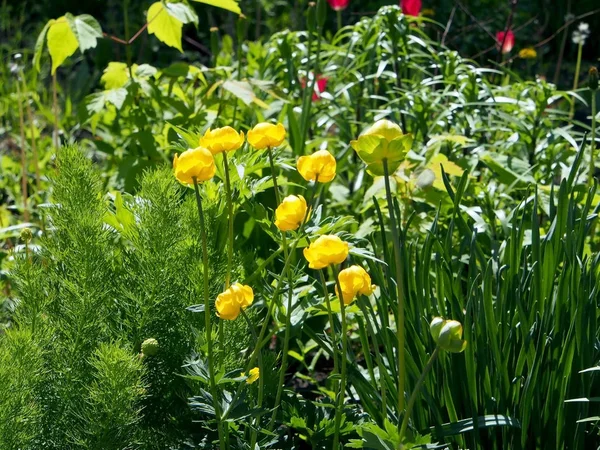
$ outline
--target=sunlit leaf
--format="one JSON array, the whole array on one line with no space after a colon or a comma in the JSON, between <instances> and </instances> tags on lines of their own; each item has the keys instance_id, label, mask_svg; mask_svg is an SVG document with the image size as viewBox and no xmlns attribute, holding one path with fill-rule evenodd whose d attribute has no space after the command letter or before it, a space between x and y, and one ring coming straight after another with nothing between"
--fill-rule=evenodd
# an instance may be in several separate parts
<instances>
[{"instance_id":1,"label":"sunlit leaf","mask_svg":"<svg viewBox=\"0 0 600 450\"><path fill-rule=\"evenodd\" d=\"M147 13L148 31L149 34L153 34L161 41L167 45L176 48L183 53L181 42L183 23L178 19L170 14L163 4L160 2L156 2L150 6Z\"/></svg>"},{"instance_id":2,"label":"sunlit leaf","mask_svg":"<svg viewBox=\"0 0 600 450\"><path fill-rule=\"evenodd\" d=\"M242 13L237 0L193 0L193 1L206 4L213 6L231 11L238 14Z\"/></svg>"},{"instance_id":3,"label":"sunlit leaf","mask_svg":"<svg viewBox=\"0 0 600 450\"><path fill-rule=\"evenodd\" d=\"M77 39L68 22L65 16L63 16L51 22L47 34L47 42L48 48L52 61L52 67L51 71L53 75L59 66L69 57L73 55L79 46Z\"/></svg>"},{"instance_id":4,"label":"sunlit leaf","mask_svg":"<svg viewBox=\"0 0 600 450\"><path fill-rule=\"evenodd\" d=\"M109 62L108 66L105 69L101 78L101 81L106 89L113 89L123 87L129 79L129 73L128 69L127 64L120 62Z\"/></svg>"},{"instance_id":5,"label":"sunlit leaf","mask_svg":"<svg viewBox=\"0 0 600 450\"><path fill-rule=\"evenodd\" d=\"M76 16L67 13L65 16L71 29L75 35L78 42L79 48L82 53L91 48L95 48L97 44L97 39L103 37L101 26L95 18L87 14Z\"/></svg>"}]
</instances>

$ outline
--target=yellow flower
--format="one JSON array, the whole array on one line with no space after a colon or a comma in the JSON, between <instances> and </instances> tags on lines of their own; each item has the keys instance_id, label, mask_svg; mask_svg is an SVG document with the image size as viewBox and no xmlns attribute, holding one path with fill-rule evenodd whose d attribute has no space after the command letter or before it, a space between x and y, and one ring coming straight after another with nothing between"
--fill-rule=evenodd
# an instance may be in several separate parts
<instances>
[{"instance_id":1,"label":"yellow flower","mask_svg":"<svg viewBox=\"0 0 600 450\"><path fill-rule=\"evenodd\" d=\"M252 288L248 286L235 283L222 293L218 295L215 304L217 311L217 316L222 319L227 320L235 320L239 315L241 310L244 310L252 304L254 297Z\"/></svg>"},{"instance_id":2,"label":"yellow flower","mask_svg":"<svg viewBox=\"0 0 600 450\"><path fill-rule=\"evenodd\" d=\"M360 266L356 265L353 265L341 271L340 272L338 278L339 284L341 288L343 300L345 305L349 305L357 295L371 295L375 287L375 286L371 284L371 279L368 273ZM336 284L336 294L339 299L339 292Z\"/></svg>"},{"instance_id":3,"label":"yellow flower","mask_svg":"<svg viewBox=\"0 0 600 450\"><path fill-rule=\"evenodd\" d=\"M309 263L309 267L313 269L321 269L326 267L331 264L340 264L347 258L349 250L349 246L347 242L342 241L338 236L332 235L323 235L318 238L306 248L303 251L304 256Z\"/></svg>"},{"instance_id":4,"label":"yellow flower","mask_svg":"<svg viewBox=\"0 0 600 450\"><path fill-rule=\"evenodd\" d=\"M286 131L283 125L280 122L275 125L268 123L259 123L252 129L248 131L247 140L255 149L260 150L267 148L272 148L280 146L285 139L286 135Z\"/></svg>"},{"instance_id":5,"label":"yellow flower","mask_svg":"<svg viewBox=\"0 0 600 450\"><path fill-rule=\"evenodd\" d=\"M535 49L531 47L527 48L524 48L520 50L518 54L519 58L526 59L534 59L537 57L537 53Z\"/></svg>"},{"instance_id":6,"label":"yellow flower","mask_svg":"<svg viewBox=\"0 0 600 450\"><path fill-rule=\"evenodd\" d=\"M260 378L260 370L257 366L249 371L249 374L246 380L247 385L248 384L252 384ZM245 372L241 372L241 376L246 376Z\"/></svg>"},{"instance_id":7,"label":"yellow flower","mask_svg":"<svg viewBox=\"0 0 600 450\"><path fill-rule=\"evenodd\" d=\"M313 181L318 180L318 182L326 183L331 181L336 175L336 159L326 150L320 150L308 156L303 156L298 159L297 166L298 171L306 181Z\"/></svg>"},{"instance_id":8,"label":"yellow flower","mask_svg":"<svg viewBox=\"0 0 600 450\"><path fill-rule=\"evenodd\" d=\"M385 175L383 160L387 161L389 174L392 174L399 166L412 146L413 138L411 134L403 134L402 129L396 124L386 119L377 122L359 136L359 138L350 142L350 144L360 157L367 165L367 170L373 175Z\"/></svg>"},{"instance_id":9,"label":"yellow flower","mask_svg":"<svg viewBox=\"0 0 600 450\"><path fill-rule=\"evenodd\" d=\"M225 127L214 129L215 130L208 129L200 139L199 145L206 148L214 155L223 152L233 151L238 149L244 144L244 132L239 133L230 126L225 126Z\"/></svg>"},{"instance_id":10,"label":"yellow flower","mask_svg":"<svg viewBox=\"0 0 600 450\"><path fill-rule=\"evenodd\" d=\"M303 221L307 211L307 203L303 196L290 195L284 198L281 204L277 208L275 213L276 217L275 224L281 231L287 231L296 230Z\"/></svg>"},{"instance_id":11,"label":"yellow flower","mask_svg":"<svg viewBox=\"0 0 600 450\"><path fill-rule=\"evenodd\" d=\"M467 345L467 341L462 339L463 331L461 323L455 320L445 320L440 317L435 317L430 324L430 330L433 338L439 348L454 353L458 353L463 352Z\"/></svg>"},{"instance_id":12,"label":"yellow flower","mask_svg":"<svg viewBox=\"0 0 600 450\"><path fill-rule=\"evenodd\" d=\"M213 156L210 151L202 147L194 149L190 149L184 152L180 156L176 155L173 162L174 169L176 178L181 182L185 184L193 184L195 178L197 182L206 181L214 176L216 169Z\"/></svg>"}]
</instances>

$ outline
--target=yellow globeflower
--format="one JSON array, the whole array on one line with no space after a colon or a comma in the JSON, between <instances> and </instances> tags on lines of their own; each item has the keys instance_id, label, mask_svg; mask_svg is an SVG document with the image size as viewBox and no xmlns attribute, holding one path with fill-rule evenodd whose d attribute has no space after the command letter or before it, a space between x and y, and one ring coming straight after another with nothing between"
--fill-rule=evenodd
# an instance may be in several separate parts
<instances>
[{"instance_id":1,"label":"yellow globeflower","mask_svg":"<svg viewBox=\"0 0 600 450\"><path fill-rule=\"evenodd\" d=\"M537 53L535 49L531 47L527 48L524 48L520 50L518 54L519 58L526 59L534 59L537 57Z\"/></svg>"},{"instance_id":2,"label":"yellow globeflower","mask_svg":"<svg viewBox=\"0 0 600 450\"><path fill-rule=\"evenodd\" d=\"M207 148L213 155L223 152L227 152L239 149L244 144L244 133L242 132L238 133L236 130L229 126L215 129L214 130L208 129L200 139L200 146Z\"/></svg>"},{"instance_id":3,"label":"yellow globeflower","mask_svg":"<svg viewBox=\"0 0 600 450\"><path fill-rule=\"evenodd\" d=\"M349 246L347 242L342 241L338 236L332 235L323 235L318 238L306 248L303 251L304 256L309 263L309 267L313 269L321 269L333 264L340 264L347 258L349 250Z\"/></svg>"},{"instance_id":4,"label":"yellow globeflower","mask_svg":"<svg viewBox=\"0 0 600 450\"><path fill-rule=\"evenodd\" d=\"M440 349L454 353L458 353L463 352L467 345L467 341L462 339L463 333L463 329L461 323L455 320L445 320L440 317L435 317L430 324L430 330L434 340Z\"/></svg>"},{"instance_id":5,"label":"yellow globeflower","mask_svg":"<svg viewBox=\"0 0 600 450\"><path fill-rule=\"evenodd\" d=\"M301 224L307 212L307 203L303 196L290 195L284 198L281 204L277 208L275 213L276 217L275 224L281 231L287 231L296 230Z\"/></svg>"},{"instance_id":6,"label":"yellow globeflower","mask_svg":"<svg viewBox=\"0 0 600 450\"><path fill-rule=\"evenodd\" d=\"M412 146L413 138L411 134L403 134L402 129L396 124L388 120L380 120L361 134L358 139L350 142L350 144L360 157L367 165L367 170L374 175L385 175L383 160L387 161L390 176L399 166Z\"/></svg>"},{"instance_id":7,"label":"yellow globeflower","mask_svg":"<svg viewBox=\"0 0 600 450\"><path fill-rule=\"evenodd\" d=\"M306 181L313 181L318 180L318 182L326 183L331 181L336 175L336 161L332 154L325 150L320 150L308 156L303 156L298 159L297 166L298 171Z\"/></svg>"},{"instance_id":8,"label":"yellow globeflower","mask_svg":"<svg viewBox=\"0 0 600 450\"><path fill-rule=\"evenodd\" d=\"M235 283L222 293L218 295L215 304L217 311L217 316L222 319L227 320L235 320L239 315L241 310L244 310L253 303L254 296L251 287Z\"/></svg>"},{"instance_id":9,"label":"yellow globeflower","mask_svg":"<svg viewBox=\"0 0 600 450\"><path fill-rule=\"evenodd\" d=\"M247 138L248 141L255 149L260 150L267 148L272 148L280 146L286 138L286 131L284 127L280 122L275 125L270 123L259 123L252 129L248 131Z\"/></svg>"},{"instance_id":10,"label":"yellow globeflower","mask_svg":"<svg viewBox=\"0 0 600 450\"><path fill-rule=\"evenodd\" d=\"M193 184L195 178L197 182L206 181L214 176L216 169L213 156L210 151L203 147L199 147L195 149L190 149L180 154L175 156L173 163L174 170L176 178L181 182L185 184Z\"/></svg>"},{"instance_id":11,"label":"yellow globeflower","mask_svg":"<svg viewBox=\"0 0 600 450\"><path fill-rule=\"evenodd\" d=\"M375 287L375 286L371 284L371 279L368 273L360 266L356 265L353 265L341 271L340 272L338 277L340 288L341 286L343 300L345 305L349 305L357 295L371 295ZM339 298L338 286L336 284L336 294Z\"/></svg>"},{"instance_id":12,"label":"yellow globeflower","mask_svg":"<svg viewBox=\"0 0 600 450\"><path fill-rule=\"evenodd\" d=\"M249 371L249 374L247 379L246 380L246 384L251 384L258 380L260 377L260 369L257 367L255 367ZM241 372L241 376L246 376L245 372Z\"/></svg>"}]
</instances>

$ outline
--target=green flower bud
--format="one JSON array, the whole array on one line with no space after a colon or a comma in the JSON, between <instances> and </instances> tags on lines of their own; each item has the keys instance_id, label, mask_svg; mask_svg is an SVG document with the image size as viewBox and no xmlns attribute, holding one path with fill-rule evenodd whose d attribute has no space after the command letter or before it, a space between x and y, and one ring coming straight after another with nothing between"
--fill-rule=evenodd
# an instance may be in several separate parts
<instances>
[{"instance_id":1,"label":"green flower bud","mask_svg":"<svg viewBox=\"0 0 600 450\"><path fill-rule=\"evenodd\" d=\"M399 166L412 146L413 138L411 134L404 134L400 126L386 119L377 122L361 134L358 139L350 142L350 144L357 153L360 158L367 164L367 169L373 176L380 176L385 174L384 167L384 159L387 163L390 176Z\"/></svg>"},{"instance_id":2,"label":"green flower bud","mask_svg":"<svg viewBox=\"0 0 600 450\"><path fill-rule=\"evenodd\" d=\"M589 69L589 79L588 83L590 90L595 91L598 89L598 84L599 80L598 69L594 66Z\"/></svg>"},{"instance_id":3,"label":"green flower bud","mask_svg":"<svg viewBox=\"0 0 600 450\"><path fill-rule=\"evenodd\" d=\"M215 60L219 52L219 29L216 27L211 27L210 30L210 43L211 51Z\"/></svg>"},{"instance_id":4,"label":"green flower bud","mask_svg":"<svg viewBox=\"0 0 600 450\"><path fill-rule=\"evenodd\" d=\"M317 3L317 23L319 30L323 30L327 16L327 1L325 0L318 0Z\"/></svg>"},{"instance_id":5,"label":"green flower bud","mask_svg":"<svg viewBox=\"0 0 600 450\"><path fill-rule=\"evenodd\" d=\"M157 354L159 350L159 344L157 340L153 338L150 338L145 340L142 344L141 348L143 356L153 356Z\"/></svg>"},{"instance_id":6,"label":"green flower bud","mask_svg":"<svg viewBox=\"0 0 600 450\"><path fill-rule=\"evenodd\" d=\"M31 229L29 228L23 228L20 233L20 239L27 244L33 239L33 234Z\"/></svg>"},{"instance_id":7,"label":"green flower bud","mask_svg":"<svg viewBox=\"0 0 600 450\"><path fill-rule=\"evenodd\" d=\"M460 353L466 348L467 342L462 339L463 331L462 325L458 321L452 320L445 320L440 317L435 317L430 324L430 330L433 338L437 345L440 349L454 353Z\"/></svg>"},{"instance_id":8,"label":"green flower bud","mask_svg":"<svg viewBox=\"0 0 600 450\"><path fill-rule=\"evenodd\" d=\"M307 27L309 31L310 32L314 32L316 29L316 4L313 2L309 2L308 4L307 21Z\"/></svg>"}]
</instances>

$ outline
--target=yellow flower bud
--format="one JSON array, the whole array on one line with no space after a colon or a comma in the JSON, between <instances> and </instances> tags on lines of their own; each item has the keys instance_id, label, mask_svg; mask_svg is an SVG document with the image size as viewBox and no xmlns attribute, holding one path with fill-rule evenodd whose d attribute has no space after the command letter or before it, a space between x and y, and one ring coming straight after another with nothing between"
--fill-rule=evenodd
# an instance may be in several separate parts
<instances>
[{"instance_id":1,"label":"yellow flower bud","mask_svg":"<svg viewBox=\"0 0 600 450\"><path fill-rule=\"evenodd\" d=\"M216 169L213 156L210 151L202 147L194 149L190 149L184 152L180 156L176 155L173 162L174 169L176 178L181 182L185 184L193 184L195 178L197 182L206 181L214 176Z\"/></svg>"},{"instance_id":2,"label":"yellow flower bud","mask_svg":"<svg viewBox=\"0 0 600 450\"><path fill-rule=\"evenodd\" d=\"M402 129L397 125L388 120L380 120L360 135L358 139L350 142L350 144L360 157L367 165L367 170L373 175L385 175L383 160L387 161L389 173L393 173L399 166L412 146L413 138L411 134L403 134Z\"/></svg>"},{"instance_id":3,"label":"yellow flower bud","mask_svg":"<svg viewBox=\"0 0 600 450\"><path fill-rule=\"evenodd\" d=\"M249 374L246 380L247 385L248 384L252 384L260 378L260 369L257 367L255 367L249 371ZM245 372L241 372L241 376L246 376Z\"/></svg>"},{"instance_id":4,"label":"yellow flower bud","mask_svg":"<svg viewBox=\"0 0 600 450\"><path fill-rule=\"evenodd\" d=\"M200 139L200 146L206 148L214 155L223 152L233 151L238 149L244 144L244 133L242 132L238 133L236 130L229 126L215 129L214 130L208 129Z\"/></svg>"},{"instance_id":5,"label":"yellow flower bud","mask_svg":"<svg viewBox=\"0 0 600 450\"><path fill-rule=\"evenodd\" d=\"M463 352L467 345L467 341L462 339L463 329L460 322L453 320L445 320L440 317L435 317L430 324L430 330L434 340L440 349L454 353L458 353Z\"/></svg>"},{"instance_id":6,"label":"yellow flower bud","mask_svg":"<svg viewBox=\"0 0 600 450\"><path fill-rule=\"evenodd\" d=\"M222 319L227 320L235 320L239 315L241 310L244 310L252 304L254 297L252 288L248 286L235 283L222 293L218 295L215 304L217 311L217 316Z\"/></svg>"},{"instance_id":7,"label":"yellow flower bud","mask_svg":"<svg viewBox=\"0 0 600 450\"><path fill-rule=\"evenodd\" d=\"M287 231L296 230L301 224L307 212L307 203L303 196L290 195L284 198L281 204L277 208L275 213L276 217L275 224L281 231Z\"/></svg>"},{"instance_id":8,"label":"yellow flower bud","mask_svg":"<svg viewBox=\"0 0 600 450\"><path fill-rule=\"evenodd\" d=\"M338 278L339 284L342 291L343 300L345 305L349 305L357 295L370 295L376 287L371 284L371 279L368 273L361 266L353 265L341 271L340 272ZM336 284L336 294L339 298L338 286Z\"/></svg>"},{"instance_id":9,"label":"yellow flower bud","mask_svg":"<svg viewBox=\"0 0 600 450\"><path fill-rule=\"evenodd\" d=\"M255 149L260 150L267 148L272 148L280 146L286 138L286 131L283 125L279 123L275 125L268 123L258 123L252 130L248 131L247 138L248 141Z\"/></svg>"},{"instance_id":10,"label":"yellow flower bud","mask_svg":"<svg viewBox=\"0 0 600 450\"><path fill-rule=\"evenodd\" d=\"M306 248L303 251L304 256L309 263L309 267L313 269L321 269L333 264L340 264L347 258L349 250L349 246L347 242L342 241L338 236L332 235L323 235L318 238Z\"/></svg>"},{"instance_id":11,"label":"yellow flower bud","mask_svg":"<svg viewBox=\"0 0 600 450\"><path fill-rule=\"evenodd\" d=\"M524 48L520 50L518 54L519 58L524 59L534 59L537 57L537 53L535 49L531 47L527 48Z\"/></svg>"},{"instance_id":12,"label":"yellow flower bud","mask_svg":"<svg viewBox=\"0 0 600 450\"><path fill-rule=\"evenodd\" d=\"M306 181L316 181L326 183L331 181L336 175L336 159L326 150L319 150L311 155L300 157L297 162L297 170Z\"/></svg>"}]
</instances>

